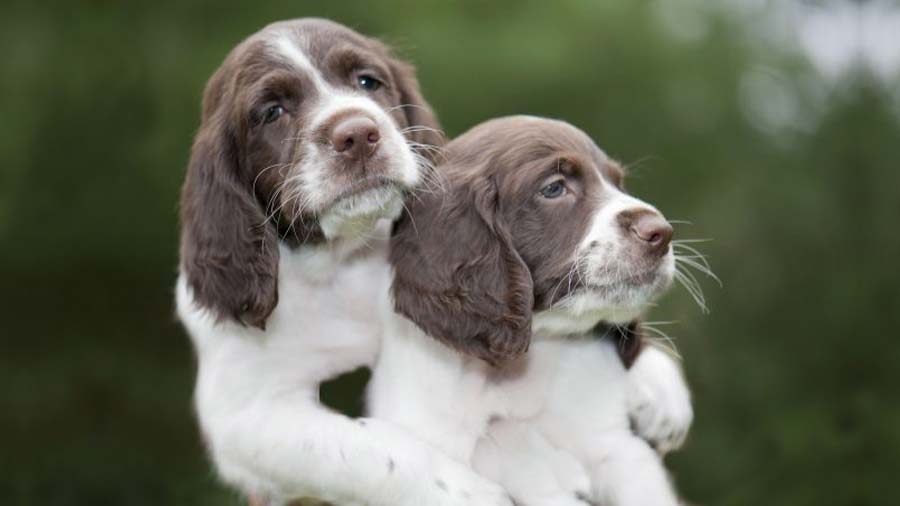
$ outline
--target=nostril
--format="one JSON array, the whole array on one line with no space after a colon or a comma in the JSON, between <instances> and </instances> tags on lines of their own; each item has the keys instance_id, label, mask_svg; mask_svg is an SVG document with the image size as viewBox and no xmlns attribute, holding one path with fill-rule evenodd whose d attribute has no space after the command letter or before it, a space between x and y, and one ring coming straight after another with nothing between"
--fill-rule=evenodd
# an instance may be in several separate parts
<instances>
[{"instance_id":1,"label":"nostril","mask_svg":"<svg viewBox=\"0 0 900 506\"><path fill-rule=\"evenodd\" d=\"M341 121L334 126L331 132L331 143L335 151L346 155L352 158L359 158L369 155L374 151L374 146L380 141L380 133L374 121L367 117L361 116L355 116Z\"/></svg>"},{"instance_id":2,"label":"nostril","mask_svg":"<svg viewBox=\"0 0 900 506\"><path fill-rule=\"evenodd\" d=\"M655 214L647 214L636 219L629 229L633 236L648 247L652 253L662 253L666 251L673 235L673 230L670 224L660 216Z\"/></svg>"},{"instance_id":3,"label":"nostril","mask_svg":"<svg viewBox=\"0 0 900 506\"><path fill-rule=\"evenodd\" d=\"M332 144L335 151L341 153L352 149L355 143L354 138L351 132L341 131L336 131L332 138Z\"/></svg>"},{"instance_id":4,"label":"nostril","mask_svg":"<svg viewBox=\"0 0 900 506\"><path fill-rule=\"evenodd\" d=\"M651 243L658 239L659 235L657 232L647 230L646 227L632 226L630 229L631 233L637 238L642 241Z\"/></svg>"}]
</instances>

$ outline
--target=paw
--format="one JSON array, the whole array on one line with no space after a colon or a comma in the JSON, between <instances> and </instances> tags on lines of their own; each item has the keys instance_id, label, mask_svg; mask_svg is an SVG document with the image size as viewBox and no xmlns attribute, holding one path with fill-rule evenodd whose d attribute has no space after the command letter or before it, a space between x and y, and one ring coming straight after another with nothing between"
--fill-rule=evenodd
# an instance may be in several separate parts
<instances>
[{"instance_id":1,"label":"paw","mask_svg":"<svg viewBox=\"0 0 900 506\"><path fill-rule=\"evenodd\" d=\"M594 502L586 492L569 492L519 498L519 497L514 498L516 506L600 506L599 503Z\"/></svg>"},{"instance_id":2,"label":"paw","mask_svg":"<svg viewBox=\"0 0 900 506\"><path fill-rule=\"evenodd\" d=\"M550 465L551 472L555 475L557 486L559 491L554 499L561 501L560 504L569 503L573 500L579 501L583 504L591 483L587 470L582 462L574 458L570 453L554 449L542 458Z\"/></svg>"},{"instance_id":3,"label":"paw","mask_svg":"<svg viewBox=\"0 0 900 506\"><path fill-rule=\"evenodd\" d=\"M633 429L637 435L644 439L661 454L680 448L685 440L693 419L693 412L689 390L679 366L675 359L656 348L651 346L643 350L629 372L628 410Z\"/></svg>"},{"instance_id":4,"label":"paw","mask_svg":"<svg viewBox=\"0 0 900 506\"><path fill-rule=\"evenodd\" d=\"M434 493L429 495L435 496L441 506L517 506L509 495L499 484L482 477L466 466L454 464L443 467L435 476L431 485L434 489Z\"/></svg>"}]
</instances>

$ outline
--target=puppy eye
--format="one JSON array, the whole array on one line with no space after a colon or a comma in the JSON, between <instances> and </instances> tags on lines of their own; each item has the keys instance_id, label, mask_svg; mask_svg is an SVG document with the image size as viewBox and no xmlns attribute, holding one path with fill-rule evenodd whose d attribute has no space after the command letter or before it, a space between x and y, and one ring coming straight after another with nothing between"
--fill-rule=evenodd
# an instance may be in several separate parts
<instances>
[{"instance_id":1,"label":"puppy eye","mask_svg":"<svg viewBox=\"0 0 900 506\"><path fill-rule=\"evenodd\" d=\"M371 76L365 75L361 75L357 78L357 82L360 87L361 88L367 91L373 92L379 89L383 86L383 83L377 79Z\"/></svg>"},{"instance_id":2,"label":"puppy eye","mask_svg":"<svg viewBox=\"0 0 900 506\"><path fill-rule=\"evenodd\" d=\"M275 105L266 110L263 120L264 123L267 124L271 123L279 118L280 116L286 112L283 106L279 105Z\"/></svg>"},{"instance_id":3,"label":"puppy eye","mask_svg":"<svg viewBox=\"0 0 900 506\"><path fill-rule=\"evenodd\" d=\"M540 190L540 194L545 198L549 199L553 199L561 196L565 194L566 188L562 180L558 180L551 183L544 187Z\"/></svg>"}]
</instances>

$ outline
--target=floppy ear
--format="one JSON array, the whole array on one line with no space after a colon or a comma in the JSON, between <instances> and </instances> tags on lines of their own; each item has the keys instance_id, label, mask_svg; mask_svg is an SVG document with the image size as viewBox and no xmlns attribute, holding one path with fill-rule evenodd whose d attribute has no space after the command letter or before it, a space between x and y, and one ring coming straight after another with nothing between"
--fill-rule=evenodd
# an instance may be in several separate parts
<instances>
[{"instance_id":1,"label":"floppy ear","mask_svg":"<svg viewBox=\"0 0 900 506\"><path fill-rule=\"evenodd\" d=\"M529 270L513 246L507 226L499 216L496 184L491 180L482 178L474 183L449 184L445 192L424 192L409 201L408 210L396 225L391 244L390 260L394 270L392 290L395 310L417 324L423 331L462 352L485 360L492 364L522 355L527 350L531 336L533 300L532 278Z\"/></svg>"},{"instance_id":2,"label":"floppy ear","mask_svg":"<svg viewBox=\"0 0 900 506\"><path fill-rule=\"evenodd\" d=\"M400 95L400 109L404 115L407 125L406 138L421 146L413 145L420 154L430 160L434 159L435 150L427 146L441 146L446 142L436 117L431 107L422 96L414 68L411 64L395 59L391 59L390 67Z\"/></svg>"},{"instance_id":3,"label":"floppy ear","mask_svg":"<svg viewBox=\"0 0 900 506\"><path fill-rule=\"evenodd\" d=\"M182 229L181 240L181 266L196 300L200 305L211 310L220 318L228 318L263 329L267 318L277 304L278 241L274 227L266 222L262 207L252 193L252 183L243 180L240 174L236 139L222 118L205 114L204 124L196 137L182 193L181 210Z\"/></svg>"}]
</instances>

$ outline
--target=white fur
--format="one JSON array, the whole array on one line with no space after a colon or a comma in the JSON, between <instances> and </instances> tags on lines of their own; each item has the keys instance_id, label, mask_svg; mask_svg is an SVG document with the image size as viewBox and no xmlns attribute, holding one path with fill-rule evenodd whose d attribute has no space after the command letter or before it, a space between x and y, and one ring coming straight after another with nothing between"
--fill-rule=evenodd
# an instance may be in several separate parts
<instances>
[{"instance_id":1,"label":"white fur","mask_svg":"<svg viewBox=\"0 0 900 506\"><path fill-rule=\"evenodd\" d=\"M177 284L177 310L195 345L199 365L195 400L197 413L216 467L224 480L246 493L267 498L273 505L308 496L336 503L391 504L417 506L423 504L460 506L472 503L509 506L504 491L460 463L440 454L397 427L379 420L354 421L323 407L318 400L319 382L375 361L381 329L377 313L378 302L385 300L389 273L384 256L383 240L375 250L360 250L358 243L332 242L322 247L281 251L279 282L280 301L263 331L227 321L217 323L207 310L197 307L182 275ZM434 485L438 481L453 485L453 493L447 493ZM386 238L386 221L376 233Z\"/></svg>"},{"instance_id":2,"label":"white fur","mask_svg":"<svg viewBox=\"0 0 900 506\"><path fill-rule=\"evenodd\" d=\"M217 318L198 304L182 272L176 286L177 311L194 344L199 364L195 395L196 410L213 462L223 480L245 493L263 499L272 506L303 498L315 498L339 504L360 504L456 506L472 505L510 506L509 498L500 487L476 474L470 467L446 456L389 423L378 420L352 420L323 407L319 401L319 383L375 361L382 329L379 308L384 307L389 279L385 250L389 220L398 214L402 204L400 191L376 189L346 199L329 208L329 198L341 189L329 186L330 179L319 156L309 156L288 176L299 182L291 198L305 198L304 204L319 210L328 242L321 246L280 247L278 289L280 301L266 322L265 331ZM363 111L378 122L392 164L389 175L412 187L420 176L412 154L390 117L370 99L330 88L298 47L287 36L274 39L273 46L311 78L319 89L319 113L313 121L322 121L348 107ZM435 485L439 482L453 488L448 491Z\"/></svg>"},{"instance_id":3,"label":"white fur","mask_svg":"<svg viewBox=\"0 0 900 506\"><path fill-rule=\"evenodd\" d=\"M675 259L671 252L664 257L658 269L659 275L656 283L636 287L623 285L630 277L641 274L623 267L629 263L621 260L628 254L624 238L616 219L619 213L632 209L643 209L659 212L652 206L620 191L611 185L604 185L604 204L599 206L575 255L589 265L583 276L591 288L554 304L552 308L535 316L534 323L535 333L553 335L587 332L599 321L625 323L633 320L644 311L655 295L670 285L675 274Z\"/></svg>"},{"instance_id":4,"label":"white fur","mask_svg":"<svg viewBox=\"0 0 900 506\"><path fill-rule=\"evenodd\" d=\"M629 381L627 397L629 404L629 411L633 426L636 432L653 444L657 451L663 454L681 447L686 438L693 419L693 412L690 393L678 364L669 354L654 346L648 346L639 355L629 371L632 381Z\"/></svg>"},{"instance_id":5,"label":"white fur","mask_svg":"<svg viewBox=\"0 0 900 506\"><path fill-rule=\"evenodd\" d=\"M507 383L503 390L487 383L485 366L464 360L408 328L395 327L410 323L390 318L394 338L384 342L384 354L376 372L377 412L387 412L382 419L351 420L322 406L317 397L320 382L375 361L381 345L382 321L391 308L387 295L390 274L383 254L388 221L400 211L399 194L376 189L324 210L336 189L329 186L325 166L304 157L309 166L291 173L307 205L320 210L328 242L321 246L279 250L279 303L267 321L265 331L215 319L209 311L198 306L183 274L179 276L176 292L178 314L193 341L199 363L194 405L214 463L222 478L245 493L266 499L272 506L308 496L340 504L385 504L404 506L509 506L509 498L495 483L475 473L469 464L475 444L492 412L478 406L506 406L502 414L515 420L545 411L545 400L555 395L546 381L563 361L548 353L518 382ZM376 119L386 143L393 139L394 176L412 186L420 178L413 157L390 118L371 99L330 88L295 43L287 36L275 39L273 46L312 78L323 100L317 122L345 107L358 108ZM664 379L656 376L650 402L666 405ZM577 462L559 450L553 450L556 471ZM441 452L412 435L427 426L424 438L447 452ZM568 491L577 486L567 482L559 486ZM409 388L391 388L392 380ZM514 402L499 402L507 393ZM525 455L538 455L545 445ZM599 361L590 368L605 369ZM544 395L531 395L543 387Z\"/></svg>"},{"instance_id":6,"label":"white fur","mask_svg":"<svg viewBox=\"0 0 900 506\"><path fill-rule=\"evenodd\" d=\"M372 227L374 220L365 220L366 215L385 216L381 208L390 205L394 217L400 212L399 200L392 195L383 195L393 190L382 190L351 198L333 204L334 198L342 189L333 184L328 172L333 169L330 161L331 147L315 141L308 135L296 148L307 155L299 157L305 165L302 169L298 166L289 171L287 180L293 183L284 196L285 199L294 199L301 203L303 209L315 211L320 215L320 225L326 237L352 236ZM319 131L320 127L337 115L351 110L361 113L375 122L381 134L381 150L388 165L387 174L409 188L413 187L419 182L420 176L413 154L392 117L362 91L334 87L328 83L310 61L298 43L296 34L284 34L269 42L270 46L301 72L309 77L315 89L317 100L315 111L306 128L310 132ZM357 225L346 229L342 228L347 214L362 216Z\"/></svg>"},{"instance_id":7,"label":"white fur","mask_svg":"<svg viewBox=\"0 0 900 506\"><path fill-rule=\"evenodd\" d=\"M421 332L412 322L398 315L388 329L369 390L370 415L405 428L456 458L471 463L474 469L505 487L519 505L585 504L579 497L602 504L629 505L676 505L677 501L658 454L630 427L631 394L644 380L645 370L626 371L612 341L587 336L558 338L536 336L527 356L498 375L482 362L462 356ZM672 364L659 375L675 383L684 382L676 365ZM679 398L672 403L689 403L689 399ZM645 353L661 353L649 348Z\"/></svg>"},{"instance_id":8,"label":"white fur","mask_svg":"<svg viewBox=\"0 0 900 506\"><path fill-rule=\"evenodd\" d=\"M622 236L615 224L615 215L627 208L648 206L617 191L610 202L599 209L579 249L600 247L607 254L584 256L591 282L613 289L591 289L534 316L532 345L526 357L497 371L482 362L462 355L423 333L413 322L397 313L388 321L379 360L369 387L369 408L373 416L406 428L455 458L472 463L475 469L504 486L519 505L613 504L623 506L673 506L678 503L659 456L642 437L655 442L665 438L668 450L680 445L690 423L690 398L677 364L654 348L646 349L631 371L626 370L611 340L586 334L600 319L616 321L634 318L652 296L671 282L672 258L664 260L654 286L632 293L630 287L616 285L618 273L603 268L620 255ZM637 435L631 428L632 409L637 411Z\"/></svg>"}]
</instances>

